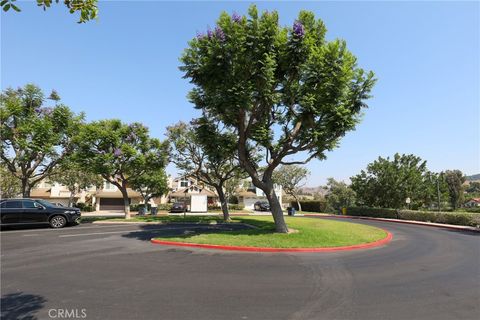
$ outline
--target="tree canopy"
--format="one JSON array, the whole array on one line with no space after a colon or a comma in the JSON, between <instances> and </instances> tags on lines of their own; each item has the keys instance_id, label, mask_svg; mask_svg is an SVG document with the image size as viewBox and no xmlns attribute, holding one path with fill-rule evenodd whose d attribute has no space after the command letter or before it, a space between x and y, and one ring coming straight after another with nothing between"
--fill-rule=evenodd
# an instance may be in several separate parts
<instances>
[{"instance_id":1,"label":"tree canopy","mask_svg":"<svg viewBox=\"0 0 480 320\"><path fill-rule=\"evenodd\" d=\"M84 23L93 19L97 18L98 12L98 5L97 7L98 0L64 0L62 1L67 8L71 14L78 12L80 13L80 15L78 23ZM6 12L11 9L17 12L21 12L21 8L16 5L16 0L0 0L0 7ZM61 0L37 0L37 6L41 7L45 10L50 7L53 2L59 3Z\"/></svg>"},{"instance_id":2,"label":"tree canopy","mask_svg":"<svg viewBox=\"0 0 480 320\"><path fill-rule=\"evenodd\" d=\"M0 96L0 134L1 138L0 158L8 169L21 183L21 191L24 197L29 197L31 188L37 183L48 176L54 167L73 151L72 139L83 120L83 114L76 115L65 105L59 103L60 98L54 90L48 98L56 104L52 106L45 106L45 96L40 88L32 84L27 84L23 88L13 89L6 89Z\"/></svg>"},{"instance_id":3,"label":"tree canopy","mask_svg":"<svg viewBox=\"0 0 480 320\"><path fill-rule=\"evenodd\" d=\"M419 157L411 154L408 155L395 153L393 159L380 157L368 165L366 170L362 170L361 173L351 178L352 182L352 188L356 193L359 204L375 207L394 208L401 208L406 206L406 199L410 197L411 205L413 208L428 204L436 199L437 192L436 183L437 176L428 171L426 162Z\"/></svg>"},{"instance_id":4,"label":"tree canopy","mask_svg":"<svg viewBox=\"0 0 480 320\"><path fill-rule=\"evenodd\" d=\"M229 216L226 191L227 182L244 174L239 166L236 151L236 136L232 131L219 129L218 124L209 120L205 117L201 117L188 124L181 122L167 128L167 136L170 143L170 159L185 176L190 176L205 184L214 188L218 194L225 220L230 220Z\"/></svg>"},{"instance_id":5,"label":"tree canopy","mask_svg":"<svg viewBox=\"0 0 480 320\"><path fill-rule=\"evenodd\" d=\"M327 210L331 212L339 212L342 208L351 206L355 205L356 199L356 194L354 190L348 185L342 181L338 181L333 178L328 178L327 187L328 192L325 198L326 198Z\"/></svg>"},{"instance_id":6,"label":"tree canopy","mask_svg":"<svg viewBox=\"0 0 480 320\"><path fill-rule=\"evenodd\" d=\"M309 170L302 166L298 165L281 165L273 174L273 181L278 184L282 186L283 191L294 198L298 205L299 211L302 211L301 204L298 198L299 189L304 185L305 181L309 174Z\"/></svg>"},{"instance_id":7,"label":"tree canopy","mask_svg":"<svg viewBox=\"0 0 480 320\"><path fill-rule=\"evenodd\" d=\"M181 59L183 63L181 69L194 86L189 95L190 100L210 118L214 118L233 130L237 135L237 151L240 164L250 176L254 185L264 191L270 203L277 232L288 232L281 208L273 188L272 173L279 165L305 163L314 158L325 159L325 152L336 147L340 138L356 126L375 81L373 73L365 71L357 66L357 59L347 48L344 40L327 41L325 37L326 29L322 20L316 20L312 12L302 11L290 27L281 27L277 11L260 13L253 4L248 11L248 16L221 14L214 29L210 29L191 40ZM249 143L262 153L266 164L262 170L247 147ZM307 155L304 161L286 160L300 151Z\"/></svg>"},{"instance_id":8,"label":"tree canopy","mask_svg":"<svg viewBox=\"0 0 480 320\"><path fill-rule=\"evenodd\" d=\"M148 129L140 123L124 124L120 120L112 119L96 121L83 126L76 138L76 142L77 150L75 159L84 169L100 175L119 189L122 194L124 201L124 209L126 219L130 217L128 196L127 189L131 185L135 178L148 173L155 169L163 170L167 164L167 145L154 138L150 138Z\"/></svg>"}]
</instances>

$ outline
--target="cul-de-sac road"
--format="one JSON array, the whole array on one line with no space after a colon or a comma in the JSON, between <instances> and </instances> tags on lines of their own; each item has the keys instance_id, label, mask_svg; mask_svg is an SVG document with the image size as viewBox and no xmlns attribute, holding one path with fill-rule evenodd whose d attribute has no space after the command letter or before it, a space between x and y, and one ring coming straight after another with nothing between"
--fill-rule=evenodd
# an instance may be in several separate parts
<instances>
[{"instance_id":1,"label":"cul-de-sac road","mask_svg":"<svg viewBox=\"0 0 480 320\"><path fill-rule=\"evenodd\" d=\"M46 228L10 229L1 231L1 300L2 319L60 319L60 315L88 319L184 319L201 320L260 319L366 319L480 319L480 233L458 231L428 227L373 221L352 221L386 228L395 237L388 245L371 249L325 253L259 253L233 252L169 247L151 244L148 240L156 235L180 233L199 225L108 225L88 224L56 230Z\"/></svg>"}]
</instances>

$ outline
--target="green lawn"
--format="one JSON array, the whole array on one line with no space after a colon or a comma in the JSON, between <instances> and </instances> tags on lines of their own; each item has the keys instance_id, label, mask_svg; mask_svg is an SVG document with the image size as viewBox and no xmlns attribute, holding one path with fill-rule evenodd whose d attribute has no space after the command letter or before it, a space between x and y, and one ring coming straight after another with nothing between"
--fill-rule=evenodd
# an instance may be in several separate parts
<instances>
[{"instance_id":1,"label":"green lawn","mask_svg":"<svg viewBox=\"0 0 480 320\"><path fill-rule=\"evenodd\" d=\"M334 247L352 245L373 242L385 238L387 235L385 231L374 227L353 223L343 222L321 219L285 217L290 229L294 229L299 231L295 233L285 234L274 233L274 224L271 217L263 216L257 217L233 217L233 223L241 222L256 226L258 228L232 232L223 232L192 234L179 237L161 237L156 239L162 240L206 244L259 247L288 248ZM195 217L198 218L209 218L207 217Z\"/></svg>"}]
</instances>

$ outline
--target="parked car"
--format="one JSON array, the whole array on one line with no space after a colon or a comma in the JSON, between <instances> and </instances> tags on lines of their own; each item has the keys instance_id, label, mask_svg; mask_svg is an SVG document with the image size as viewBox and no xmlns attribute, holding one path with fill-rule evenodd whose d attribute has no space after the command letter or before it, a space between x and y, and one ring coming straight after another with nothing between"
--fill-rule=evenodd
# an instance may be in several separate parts
<instances>
[{"instance_id":1,"label":"parked car","mask_svg":"<svg viewBox=\"0 0 480 320\"><path fill-rule=\"evenodd\" d=\"M270 211L270 206L268 202L269 201L258 201L254 203L254 210L259 211Z\"/></svg>"},{"instance_id":2,"label":"parked car","mask_svg":"<svg viewBox=\"0 0 480 320\"><path fill-rule=\"evenodd\" d=\"M187 207L185 203L183 202L177 202L173 204L171 210L169 211L173 213L178 212L183 212L187 211Z\"/></svg>"},{"instance_id":3,"label":"parked car","mask_svg":"<svg viewBox=\"0 0 480 320\"><path fill-rule=\"evenodd\" d=\"M0 201L0 207L1 225L18 225L41 224L48 224L53 228L61 228L67 225L78 224L81 215L80 213L80 209L71 207L63 207L57 206L47 201L43 200L23 198L24 199L5 199Z\"/></svg>"}]
</instances>

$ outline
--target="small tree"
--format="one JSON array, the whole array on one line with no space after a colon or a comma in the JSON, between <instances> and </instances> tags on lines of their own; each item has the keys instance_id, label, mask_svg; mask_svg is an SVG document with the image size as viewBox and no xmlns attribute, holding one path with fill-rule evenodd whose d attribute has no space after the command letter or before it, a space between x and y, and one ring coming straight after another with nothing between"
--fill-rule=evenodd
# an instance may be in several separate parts
<instances>
[{"instance_id":1,"label":"small tree","mask_svg":"<svg viewBox=\"0 0 480 320\"><path fill-rule=\"evenodd\" d=\"M200 34L190 42L182 57L181 69L194 86L189 96L196 108L200 109L212 119L216 119L236 133L237 149L240 164L249 175L254 185L263 190L270 204L277 232L288 233L281 206L275 193L272 177L274 171L280 164L303 164L314 158L324 159L326 152L335 148L339 140L358 123L363 108L375 81L372 72L366 73L357 65L355 56L347 50L345 41L339 40L329 41L325 39L326 28L321 20L316 20L313 13L302 10L291 27L280 27L277 12L265 12L259 16L256 6L250 6L249 17L222 13L214 30L208 30L206 34ZM265 166L261 166L248 147L252 144L265 160ZM286 160L300 152L307 155L304 161Z\"/></svg>"},{"instance_id":2,"label":"small tree","mask_svg":"<svg viewBox=\"0 0 480 320\"><path fill-rule=\"evenodd\" d=\"M298 196L301 187L305 185L305 180L309 174L308 169L298 165L281 165L273 174L273 181L278 184L282 186L283 191L294 198L298 206L300 212L302 209Z\"/></svg>"},{"instance_id":3,"label":"small tree","mask_svg":"<svg viewBox=\"0 0 480 320\"><path fill-rule=\"evenodd\" d=\"M66 159L54 170L50 178L50 180L57 182L63 185L68 189L70 193L68 206L73 206L74 202L74 196L79 193L83 190L89 187L94 186L98 188L102 185L103 179L99 175L83 169L79 164L75 162L70 159Z\"/></svg>"},{"instance_id":4,"label":"small tree","mask_svg":"<svg viewBox=\"0 0 480 320\"><path fill-rule=\"evenodd\" d=\"M133 123L129 125L123 123L119 120L101 120L83 126L76 140L77 150L75 160L86 170L90 170L92 173L101 175L104 179L116 186L122 194L124 202L125 219L130 219L130 204L127 189L137 177L149 173L153 168L160 169L166 168L167 160L167 145L158 140L149 137L148 129L139 123Z\"/></svg>"},{"instance_id":5,"label":"small tree","mask_svg":"<svg viewBox=\"0 0 480 320\"><path fill-rule=\"evenodd\" d=\"M208 120L205 116L194 121L189 125L185 123L181 122L167 128L168 131L167 136L171 144L170 159L184 175L193 176L199 181L214 188L218 194L222 209L224 220L229 222L230 218L228 208L227 197L225 193L225 185L227 181L241 175L241 173L235 151L236 147L235 135L229 131L222 132L217 124Z\"/></svg>"},{"instance_id":6,"label":"small tree","mask_svg":"<svg viewBox=\"0 0 480 320\"><path fill-rule=\"evenodd\" d=\"M461 205L463 198L463 190L464 192L463 183L467 180L463 173L459 170L447 170L444 174L444 178L448 187L448 191L449 195L450 203L454 211Z\"/></svg>"},{"instance_id":7,"label":"small tree","mask_svg":"<svg viewBox=\"0 0 480 320\"><path fill-rule=\"evenodd\" d=\"M328 178L327 187L328 193L326 196L327 210L331 212L338 212L341 208L346 207L353 206L356 200L356 196L355 192L352 188L342 181L337 181L333 178Z\"/></svg>"},{"instance_id":8,"label":"small tree","mask_svg":"<svg viewBox=\"0 0 480 320\"><path fill-rule=\"evenodd\" d=\"M142 196L146 209L150 200L155 197L160 197L168 192L168 188L167 177L165 171L163 167L151 168L146 168L145 172L139 175L133 176L131 179L131 184L132 188L138 191Z\"/></svg>"},{"instance_id":9,"label":"small tree","mask_svg":"<svg viewBox=\"0 0 480 320\"><path fill-rule=\"evenodd\" d=\"M6 167L3 163L0 163L0 199L9 198L15 197L21 194L21 187L19 179L14 176Z\"/></svg>"},{"instance_id":10,"label":"small tree","mask_svg":"<svg viewBox=\"0 0 480 320\"><path fill-rule=\"evenodd\" d=\"M72 152L72 139L78 127L82 122L83 114L75 115L67 106L57 103L60 99L54 90L49 98L55 101L55 106L51 107L44 106L45 99L42 90L33 84L27 84L23 88L4 90L0 97L0 133L1 139L0 158L13 176L20 180L22 197L29 197L31 188L41 180L49 176L55 166Z\"/></svg>"}]
</instances>

